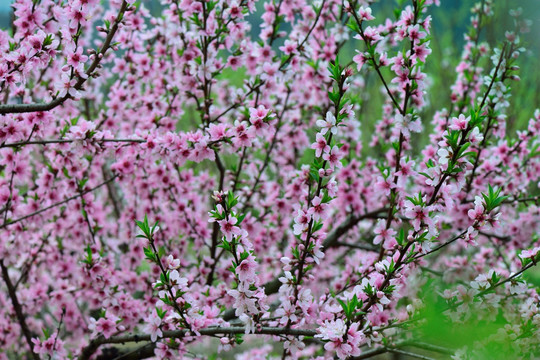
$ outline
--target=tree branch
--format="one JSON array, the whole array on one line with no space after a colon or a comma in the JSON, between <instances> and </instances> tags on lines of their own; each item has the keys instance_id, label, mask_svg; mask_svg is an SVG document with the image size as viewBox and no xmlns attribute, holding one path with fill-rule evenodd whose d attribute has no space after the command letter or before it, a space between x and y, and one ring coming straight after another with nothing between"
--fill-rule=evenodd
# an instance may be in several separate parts
<instances>
[{"instance_id":1,"label":"tree branch","mask_svg":"<svg viewBox=\"0 0 540 360\"><path fill-rule=\"evenodd\" d=\"M103 58L106 52L111 46L112 40L119 27L119 24L122 20L124 14L128 7L128 2L124 0L121 5L120 9L112 26L108 33L106 38L98 53L95 56L94 60L85 73L87 76L86 78L80 77L74 87L77 90L81 90L83 85L87 79L91 77ZM70 98L70 94L67 94L63 97L57 98L47 103L21 104L10 104L0 105L0 114L37 112L42 111L49 111L60 105Z\"/></svg>"},{"instance_id":2,"label":"tree branch","mask_svg":"<svg viewBox=\"0 0 540 360\"><path fill-rule=\"evenodd\" d=\"M0 229L4 228L8 226L39 214L63 204L76 199L101 187L112 181L118 177L118 175L116 175L111 178L92 188L79 193L79 194L75 195L53 204L17 219L6 222L4 224L0 225Z\"/></svg>"},{"instance_id":3,"label":"tree branch","mask_svg":"<svg viewBox=\"0 0 540 360\"><path fill-rule=\"evenodd\" d=\"M90 342L89 345L84 348L78 360L88 360L97 350L101 345L108 344L121 344L131 342L147 342L151 341L151 336L146 334L129 334L107 338L100 336ZM281 335L304 336L313 336L317 334L316 330L298 329L293 329L274 327L262 327L261 329L256 331L253 335ZM217 327L210 327L197 331L202 335L207 336L245 334L246 329L243 327L227 327L223 328ZM164 331L163 334L163 338L181 338L189 334L189 330L183 329L182 330Z\"/></svg>"},{"instance_id":4,"label":"tree branch","mask_svg":"<svg viewBox=\"0 0 540 360\"><path fill-rule=\"evenodd\" d=\"M9 276L8 270L4 263L4 259L0 259L0 266L2 274L2 277L5 282L8 289L8 293L14 308L16 315L18 321L21 328L21 331L27 343L31 353L34 360L39 360L40 358L38 354L34 352L33 348L32 339L32 334L26 322L25 314L23 312L22 307L18 300L15 288Z\"/></svg>"}]
</instances>

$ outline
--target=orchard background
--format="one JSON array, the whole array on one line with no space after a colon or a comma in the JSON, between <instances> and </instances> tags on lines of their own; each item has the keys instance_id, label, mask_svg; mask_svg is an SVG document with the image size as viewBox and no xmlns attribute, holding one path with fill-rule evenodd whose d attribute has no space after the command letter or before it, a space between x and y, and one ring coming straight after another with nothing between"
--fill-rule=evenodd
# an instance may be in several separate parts
<instances>
[{"instance_id":1,"label":"orchard background","mask_svg":"<svg viewBox=\"0 0 540 360\"><path fill-rule=\"evenodd\" d=\"M532 359L540 357L539 274L535 267L540 257L540 161L539 60L540 12L537 1L458 1L416 0L381 1L223 0L104 1L92 0L22 0L0 3L0 359L371 359Z\"/></svg>"}]
</instances>

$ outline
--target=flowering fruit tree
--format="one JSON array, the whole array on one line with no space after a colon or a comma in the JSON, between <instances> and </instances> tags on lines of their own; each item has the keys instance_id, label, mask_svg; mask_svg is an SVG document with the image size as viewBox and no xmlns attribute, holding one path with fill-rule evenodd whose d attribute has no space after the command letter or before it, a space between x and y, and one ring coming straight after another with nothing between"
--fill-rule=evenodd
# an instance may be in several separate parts
<instances>
[{"instance_id":1,"label":"flowering fruit tree","mask_svg":"<svg viewBox=\"0 0 540 360\"><path fill-rule=\"evenodd\" d=\"M516 132L507 130L511 88L519 78L520 35L528 26L517 11L511 12L515 25L493 44L485 41L481 31L494 12L494 1L483 0L475 6L446 108L433 109L427 94L441 93L425 70L437 38L432 36L430 11L439 0L399 0L393 17L379 16L371 0L266 0L164 0L150 11L140 2L124 0L14 0L12 28L0 31L0 347L0 359L174 359L187 358L290 359L365 359L389 352L404 357L470 359L539 357L539 294L527 276L539 259L540 110L530 109L530 122ZM376 115L362 112L378 95L381 104Z\"/></svg>"}]
</instances>

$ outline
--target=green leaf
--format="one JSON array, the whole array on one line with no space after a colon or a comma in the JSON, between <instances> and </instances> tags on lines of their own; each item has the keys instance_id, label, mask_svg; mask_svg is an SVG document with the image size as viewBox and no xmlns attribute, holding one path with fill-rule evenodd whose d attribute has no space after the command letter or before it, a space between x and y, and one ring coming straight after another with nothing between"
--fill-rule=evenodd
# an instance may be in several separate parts
<instances>
[{"instance_id":1,"label":"green leaf","mask_svg":"<svg viewBox=\"0 0 540 360\"><path fill-rule=\"evenodd\" d=\"M433 180L433 178L431 176L424 172L419 172L419 174L431 180Z\"/></svg>"},{"instance_id":2,"label":"green leaf","mask_svg":"<svg viewBox=\"0 0 540 360\"><path fill-rule=\"evenodd\" d=\"M83 260L83 263L85 263L89 265L93 264L92 250L90 246L91 245L87 245L85 251L86 252L85 257Z\"/></svg>"},{"instance_id":3,"label":"green leaf","mask_svg":"<svg viewBox=\"0 0 540 360\"><path fill-rule=\"evenodd\" d=\"M156 312L159 318L162 319L163 319L165 315L167 312L167 310L164 310L158 307L156 307Z\"/></svg>"},{"instance_id":4,"label":"green leaf","mask_svg":"<svg viewBox=\"0 0 540 360\"><path fill-rule=\"evenodd\" d=\"M449 145L454 151L458 148L458 143L461 132L462 131L456 130L452 130L444 137L446 138Z\"/></svg>"},{"instance_id":5,"label":"green leaf","mask_svg":"<svg viewBox=\"0 0 540 360\"><path fill-rule=\"evenodd\" d=\"M62 170L63 174L69 179L73 178L70 176L68 171L67 168L63 167Z\"/></svg>"},{"instance_id":6,"label":"green leaf","mask_svg":"<svg viewBox=\"0 0 540 360\"><path fill-rule=\"evenodd\" d=\"M227 196L227 207L229 210L233 208L237 203L237 198L235 198L233 193L231 192L233 191L228 191Z\"/></svg>"},{"instance_id":7,"label":"green leaf","mask_svg":"<svg viewBox=\"0 0 540 360\"><path fill-rule=\"evenodd\" d=\"M79 187L80 189L84 188L84 187L88 181L90 179L88 178L84 178L86 179L81 179L79 182Z\"/></svg>"},{"instance_id":8,"label":"green leaf","mask_svg":"<svg viewBox=\"0 0 540 360\"><path fill-rule=\"evenodd\" d=\"M237 222L238 225L242 223L242 222L246 216L246 214L241 214L243 215L238 215L237 218L238 221Z\"/></svg>"},{"instance_id":9,"label":"green leaf","mask_svg":"<svg viewBox=\"0 0 540 360\"><path fill-rule=\"evenodd\" d=\"M494 285L498 283L500 279L500 278L494 270L491 278L491 282L493 286Z\"/></svg>"},{"instance_id":10,"label":"green leaf","mask_svg":"<svg viewBox=\"0 0 540 360\"><path fill-rule=\"evenodd\" d=\"M368 283L364 289L365 290L363 290L365 294L369 296L373 295L374 291L373 287Z\"/></svg>"},{"instance_id":11,"label":"green leaf","mask_svg":"<svg viewBox=\"0 0 540 360\"><path fill-rule=\"evenodd\" d=\"M457 156L458 159L462 157L464 153L470 145L469 141L462 146L460 147L458 151Z\"/></svg>"},{"instance_id":12,"label":"green leaf","mask_svg":"<svg viewBox=\"0 0 540 360\"><path fill-rule=\"evenodd\" d=\"M347 304L342 300L338 298L336 298L336 300L341 306L347 318L349 318L349 311L348 304Z\"/></svg>"},{"instance_id":13,"label":"green leaf","mask_svg":"<svg viewBox=\"0 0 540 360\"><path fill-rule=\"evenodd\" d=\"M337 105L337 103L339 100L339 94L338 92L328 91L328 96L330 100L335 104L333 105Z\"/></svg>"},{"instance_id":14,"label":"green leaf","mask_svg":"<svg viewBox=\"0 0 540 360\"><path fill-rule=\"evenodd\" d=\"M229 242L224 238L223 237L222 244L217 246L220 247L221 247L226 251L230 252L231 250L231 246Z\"/></svg>"},{"instance_id":15,"label":"green leaf","mask_svg":"<svg viewBox=\"0 0 540 360\"><path fill-rule=\"evenodd\" d=\"M357 23L353 17L350 17L348 22L347 25L351 30L358 34L360 33L360 29Z\"/></svg>"},{"instance_id":16,"label":"green leaf","mask_svg":"<svg viewBox=\"0 0 540 360\"><path fill-rule=\"evenodd\" d=\"M503 189L499 188L495 190L490 186L492 185L488 185L488 194L483 193L481 194L484 200L484 204L487 212L489 212L500 206L504 200L505 200L509 197L507 196L500 196L501 190Z\"/></svg>"},{"instance_id":17,"label":"green leaf","mask_svg":"<svg viewBox=\"0 0 540 360\"><path fill-rule=\"evenodd\" d=\"M157 258L156 255L150 247L143 248L143 249L146 259L152 262L157 262Z\"/></svg>"},{"instance_id":18,"label":"green leaf","mask_svg":"<svg viewBox=\"0 0 540 360\"><path fill-rule=\"evenodd\" d=\"M43 43L42 47L46 47L52 44L53 39L52 34L48 34L45 38L43 42Z\"/></svg>"},{"instance_id":19,"label":"green leaf","mask_svg":"<svg viewBox=\"0 0 540 360\"><path fill-rule=\"evenodd\" d=\"M208 2L207 3L207 11L209 12L213 10L217 3L218 2L212 1Z\"/></svg>"},{"instance_id":20,"label":"green leaf","mask_svg":"<svg viewBox=\"0 0 540 360\"><path fill-rule=\"evenodd\" d=\"M329 76L337 82L339 82L341 77L341 72L342 72L341 68L339 64L339 58L337 55L336 58L333 64L331 63L329 64L328 71L329 69L331 76Z\"/></svg>"},{"instance_id":21,"label":"green leaf","mask_svg":"<svg viewBox=\"0 0 540 360\"><path fill-rule=\"evenodd\" d=\"M398 235L396 239L397 243L401 246L405 246L407 242L406 235L405 236L405 231L402 227L399 231Z\"/></svg>"},{"instance_id":22,"label":"green leaf","mask_svg":"<svg viewBox=\"0 0 540 360\"><path fill-rule=\"evenodd\" d=\"M323 228L323 223L320 221L318 221L314 223L312 227L312 233L314 233L318 231Z\"/></svg>"}]
</instances>

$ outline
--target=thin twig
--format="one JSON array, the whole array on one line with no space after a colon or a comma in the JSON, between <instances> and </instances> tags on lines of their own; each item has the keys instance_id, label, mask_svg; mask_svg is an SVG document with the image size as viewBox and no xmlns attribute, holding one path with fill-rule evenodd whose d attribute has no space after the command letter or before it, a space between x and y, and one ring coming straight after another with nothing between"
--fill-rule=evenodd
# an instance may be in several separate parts
<instances>
[{"instance_id":1,"label":"thin twig","mask_svg":"<svg viewBox=\"0 0 540 360\"><path fill-rule=\"evenodd\" d=\"M0 148L9 147L16 147L30 145L43 145L43 146L51 144L71 143L79 141L87 141L99 143L111 142L124 143L144 143L147 141L143 139L51 139L49 140L40 140L24 141L9 143L0 144Z\"/></svg>"},{"instance_id":2,"label":"thin twig","mask_svg":"<svg viewBox=\"0 0 540 360\"><path fill-rule=\"evenodd\" d=\"M24 338L25 338L31 353L34 360L40 360L39 355L33 351L33 347L32 338L33 336L27 324L25 315L23 311L22 307L18 299L15 288L9 276L8 270L4 263L4 259L0 259L0 266L2 274L2 277L8 289L8 293L12 303L15 313L23 334Z\"/></svg>"},{"instance_id":3,"label":"thin twig","mask_svg":"<svg viewBox=\"0 0 540 360\"><path fill-rule=\"evenodd\" d=\"M430 357L414 353L397 349L389 349L389 352L397 354L404 355L415 358L419 359L428 360L436 360Z\"/></svg>"},{"instance_id":4,"label":"thin twig","mask_svg":"<svg viewBox=\"0 0 540 360\"><path fill-rule=\"evenodd\" d=\"M66 311L65 307L62 307L62 311L61 316L57 329L55 338L52 349L53 353L56 349L56 346L59 335L63 321ZM50 360L52 359L52 355L50 354L49 353L48 359Z\"/></svg>"},{"instance_id":5,"label":"thin twig","mask_svg":"<svg viewBox=\"0 0 540 360\"><path fill-rule=\"evenodd\" d=\"M118 177L118 175L114 175L113 177L101 183L93 188L84 191L80 193L53 204L46 207L24 216L14 220L9 221L1 225L0 224L0 229L4 228L8 226L19 222L39 214L78 198L88 193L92 192L101 187L112 181Z\"/></svg>"}]
</instances>

